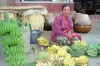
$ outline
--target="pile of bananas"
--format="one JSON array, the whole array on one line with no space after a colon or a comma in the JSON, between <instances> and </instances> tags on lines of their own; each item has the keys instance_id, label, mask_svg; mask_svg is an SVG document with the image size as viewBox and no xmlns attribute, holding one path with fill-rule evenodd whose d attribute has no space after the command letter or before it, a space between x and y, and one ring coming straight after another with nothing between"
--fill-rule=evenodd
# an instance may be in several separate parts
<instances>
[{"instance_id":1,"label":"pile of bananas","mask_svg":"<svg viewBox=\"0 0 100 66\"><path fill-rule=\"evenodd\" d=\"M2 20L2 22L0 24L0 35L2 36L2 40L3 52L5 54L5 58L6 60L7 66L18 66L22 65L25 66L27 62L26 60L26 56L24 50L24 44L22 39L22 35L23 33L21 29L22 28L18 26L17 21L14 22L13 20L9 19L7 20Z\"/></svg>"},{"instance_id":2,"label":"pile of bananas","mask_svg":"<svg viewBox=\"0 0 100 66\"><path fill-rule=\"evenodd\" d=\"M38 43L42 46L48 46L49 45L49 41L43 37L39 37L38 39L37 37Z\"/></svg>"},{"instance_id":3,"label":"pile of bananas","mask_svg":"<svg viewBox=\"0 0 100 66\"><path fill-rule=\"evenodd\" d=\"M68 46L61 46L59 47L65 50L69 49L68 48Z\"/></svg>"},{"instance_id":4,"label":"pile of bananas","mask_svg":"<svg viewBox=\"0 0 100 66\"><path fill-rule=\"evenodd\" d=\"M65 56L67 53L68 52L64 49L60 48L57 53L59 57L65 57Z\"/></svg>"},{"instance_id":5,"label":"pile of bananas","mask_svg":"<svg viewBox=\"0 0 100 66\"><path fill-rule=\"evenodd\" d=\"M49 59L53 66L62 66L62 65L64 58L65 57L59 57L59 55L57 54L51 54Z\"/></svg>"},{"instance_id":6,"label":"pile of bananas","mask_svg":"<svg viewBox=\"0 0 100 66\"><path fill-rule=\"evenodd\" d=\"M38 53L35 58L36 62L39 61L45 62L49 60L49 54L43 51L39 53Z\"/></svg>"},{"instance_id":7,"label":"pile of bananas","mask_svg":"<svg viewBox=\"0 0 100 66\"><path fill-rule=\"evenodd\" d=\"M50 54L50 56L49 60L52 61L58 61L59 59L59 58L58 54Z\"/></svg>"},{"instance_id":8,"label":"pile of bananas","mask_svg":"<svg viewBox=\"0 0 100 66\"><path fill-rule=\"evenodd\" d=\"M15 29L17 27L18 29L18 26L14 23L16 22L12 22L14 21L10 19L5 21L4 20L0 21L0 35L2 35L2 36L7 34L8 33L9 33Z\"/></svg>"},{"instance_id":9,"label":"pile of bananas","mask_svg":"<svg viewBox=\"0 0 100 66\"><path fill-rule=\"evenodd\" d=\"M98 54L98 50L95 48L89 48L87 51L87 55L91 57L96 57Z\"/></svg>"},{"instance_id":10,"label":"pile of bananas","mask_svg":"<svg viewBox=\"0 0 100 66\"><path fill-rule=\"evenodd\" d=\"M67 59L69 58L65 58L63 62L64 66L75 66L75 62L73 58Z\"/></svg>"},{"instance_id":11,"label":"pile of bananas","mask_svg":"<svg viewBox=\"0 0 100 66\"><path fill-rule=\"evenodd\" d=\"M17 37L10 35L6 35L2 37L2 42L5 46L7 44L9 46L16 46L23 43L24 42L20 40L22 40L22 37Z\"/></svg>"},{"instance_id":12,"label":"pile of bananas","mask_svg":"<svg viewBox=\"0 0 100 66\"><path fill-rule=\"evenodd\" d=\"M6 58L7 66L16 65L14 66L26 65L26 61L27 63L26 59L26 55L24 53L24 48L20 46L11 46L8 51L5 52L9 54L6 54ZM20 48L19 49L19 47L20 47Z\"/></svg>"},{"instance_id":13,"label":"pile of bananas","mask_svg":"<svg viewBox=\"0 0 100 66\"><path fill-rule=\"evenodd\" d=\"M36 63L36 66L53 66L50 61L45 62L39 61Z\"/></svg>"},{"instance_id":14,"label":"pile of bananas","mask_svg":"<svg viewBox=\"0 0 100 66\"><path fill-rule=\"evenodd\" d=\"M88 61L89 63L89 58L88 58L85 56L79 56L81 57L75 58L76 65L79 66L87 66Z\"/></svg>"},{"instance_id":15,"label":"pile of bananas","mask_svg":"<svg viewBox=\"0 0 100 66\"><path fill-rule=\"evenodd\" d=\"M82 41L78 40L73 42L75 43L73 44L78 44L83 46L87 46L88 43L86 41L80 40Z\"/></svg>"},{"instance_id":16,"label":"pile of bananas","mask_svg":"<svg viewBox=\"0 0 100 66\"><path fill-rule=\"evenodd\" d=\"M57 52L60 47L56 45L52 45L52 46L47 48L47 52L52 53L57 53Z\"/></svg>"},{"instance_id":17,"label":"pile of bananas","mask_svg":"<svg viewBox=\"0 0 100 66\"><path fill-rule=\"evenodd\" d=\"M67 53L65 56L65 58L70 59L72 58L70 53Z\"/></svg>"}]
</instances>

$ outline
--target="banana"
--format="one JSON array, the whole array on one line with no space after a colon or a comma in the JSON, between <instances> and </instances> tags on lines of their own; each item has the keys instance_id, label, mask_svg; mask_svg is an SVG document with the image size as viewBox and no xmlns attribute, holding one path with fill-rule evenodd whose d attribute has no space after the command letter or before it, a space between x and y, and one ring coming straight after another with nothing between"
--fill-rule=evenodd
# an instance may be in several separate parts
<instances>
[{"instance_id":1,"label":"banana","mask_svg":"<svg viewBox=\"0 0 100 66\"><path fill-rule=\"evenodd\" d=\"M81 66L88 63L89 61L89 59L85 56L81 56L77 58L75 58L75 61L77 65L81 65Z\"/></svg>"},{"instance_id":2,"label":"banana","mask_svg":"<svg viewBox=\"0 0 100 66\"><path fill-rule=\"evenodd\" d=\"M67 59L64 59L63 64L64 62L64 66L75 66L75 62L73 58L69 59L65 58Z\"/></svg>"},{"instance_id":3,"label":"banana","mask_svg":"<svg viewBox=\"0 0 100 66\"><path fill-rule=\"evenodd\" d=\"M60 57L65 57L65 56L67 53L68 52L64 49L60 48L57 53L59 56Z\"/></svg>"},{"instance_id":4,"label":"banana","mask_svg":"<svg viewBox=\"0 0 100 66\"><path fill-rule=\"evenodd\" d=\"M42 46L48 46L49 45L49 41L43 37L39 37L38 39L37 37L38 43Z\"/></svg>"},{"instance_id":5,"label":"banana","mask_svg":"<svg viewBox=\"0 0 100 66\"><path fill-rule=\"evenodd\" d=\"M77 40L73 42L75 43L73 44L78 44L83 46L87 46L88 43L85 41L83 40L79 41L81 40Z\"/></svg>"},{"instance_id":6,"label":"banana","mask_svg":"<svg viewBox=\"0 0 100 66\"><path fill-rule=\"evenodd\" d=\"M57 53L57 52L60 47L56 45L52 45L52 46L47 48L47 52L51 53L55 54L53 53Z\"/></svg>"}]
</instances>

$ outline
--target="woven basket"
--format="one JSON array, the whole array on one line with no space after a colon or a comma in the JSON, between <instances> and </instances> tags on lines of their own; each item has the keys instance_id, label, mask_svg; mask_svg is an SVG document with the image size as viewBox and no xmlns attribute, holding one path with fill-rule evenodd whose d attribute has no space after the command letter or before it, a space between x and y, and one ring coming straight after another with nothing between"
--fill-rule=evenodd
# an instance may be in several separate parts
<instances>
[{"instance_id":1,"label":"woven basket","mask_svg":"<svg viewBox=\"0 0 100 66\"><path fill-rule=\"evenodd\" d=\"M0 12L0 20L3 20L4 18L4 16L2 12Z\"/></svg>"},{"instance_id":2,"label":"woven basket","mask_svg":"<svg viewBox=\"0 0 100 66\"><path fill-rule=\"evenodd\" d=\"M17 17L17 13L13 11L9 11L8 14L9 18L16 19ZM0 11L0 20L4 20L4 15L3 11Z\"/></svg>"},{"instance_id":3,"label":"woven basket","mask_svg":"<svg viewBox=\"0 0 100 66\"><path fill-rule=\"evenodd\" d=\"M86 26L82 26L74 25L73 27L75 32L84 33L88 33L92 28L92 26L90 25Z\"/></svg>"},{"instance_id":4,"label":"woven basket","mask_svg":"<svg viewBox=\"0 0 100 66\"><path fill-rule=\"evenodd\" d=\"M24 47L26 53L30 52L30 29L28 28L24 29L23 27L23 35Z\"/></svg>"},{"instance_id":5,"label":"woven basket","mask_svg":"<svg viewBox=\"0 0 100 66\"><path fill-rule=\"evenodd\" d=\"M44 27L45 17L41 14L35 13L37 14L31 14L29 17L29 19L32 30L39 29L37 30L43 31ZM22 16L21 19L22 24L23 23L27 22L28 16Z\"/></svg>"},{"instance_id":6,"label":"woven basket","mask_svg":"<svg viewBox=\"0 0 100 66\"><path fill-rule=\"evenodd\" d=\"M85 14L77 13L73 16L74 23L76 24L77 22L84 23L84 25L91 25L91 21L88 15L89 14Z\"/></svg>"}]
</instances>

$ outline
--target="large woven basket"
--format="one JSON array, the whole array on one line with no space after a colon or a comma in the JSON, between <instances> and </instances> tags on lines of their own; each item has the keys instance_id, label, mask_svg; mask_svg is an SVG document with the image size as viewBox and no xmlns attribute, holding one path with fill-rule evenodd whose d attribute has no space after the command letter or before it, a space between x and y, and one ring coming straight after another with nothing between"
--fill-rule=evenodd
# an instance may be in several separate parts
<instances>
[{"instance_id":1,"label":"large woven basket","mask_svg":"<svg viewBox=\"0 0 100 66\"><path fill-rule=\"evenodd\" d=\"M75 32L84 33L88 33L92 28L92 26L91 25L83 26L74 25L73 27Z\"/></svg>"},{"instance_id":2,"label":"large woven basket","mask_svg":"<svg viewBox=\"0 0 100 66\"><path fill-rule=\"evenodd\" d=\"M85 14L77 13L73 16L74 23L81 22L79 23L84 23L84 25L91 25L92 24L90 19L88 15L89 14Z\"/></svg>"},{"instance_id":3,"label":"large woven basket","mask_svg":"<svg viewBox=\"0 0 100 66\"><path fill-rule=\"evenodd\" d=\"M44 27L45 17L41 14L35 13L37 14L32 14L29 16L29 20L32 30L39 29L37 30L43 31ZM21 19L22 23L23 23L27 22L28 18L28 16L22 16Z\"/></svg>"},{"instance_id":4,"label":"large woven basket","mask_svg":"<svg viewBox=\"0 0 100 66\"><path fill-rule=\"evenodd\" d=\"M30 29L28 28L24 29L23 27L23 35L24 47L26 53L30 52Z\"/></svg>"}]
</instances>

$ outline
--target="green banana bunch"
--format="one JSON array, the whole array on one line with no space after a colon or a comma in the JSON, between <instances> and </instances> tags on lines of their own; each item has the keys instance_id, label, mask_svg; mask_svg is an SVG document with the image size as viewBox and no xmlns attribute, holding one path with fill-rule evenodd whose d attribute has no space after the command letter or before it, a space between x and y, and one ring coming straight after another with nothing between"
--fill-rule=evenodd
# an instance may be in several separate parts
<instances>
[{"instance_id":1,"label":"green banana bunch","mask_svg":"<svg viewBox=\"0 0 100 66\"><path fill-rule=\"evenodd\" d=\"M19 26L18 28L15 28L12 32L11 30L10 35L15 37L19 37L23 35L22 30Z\"/></svg>"},{"instance_id":2,"label":"green banana bunch","mask_svg":"<svg viewBox=\"0 0 100 66\"><path fill-rule=\"evenodd\" d=\"M19 37L15 37L10 35L6 35L2 37L2 43L5 44L3 45L8 44L8 46L14 46L22 43L22 38L21 37L17 38Z\"/></svg>"},{"instance_id":3,"label":"green banana bunch","mask_svg":"<svg viewBox=\"0 0 100 66\"><path fill-rule=\"evenodd\" d=\"M2 36L6 34L8 34L16 28L18 28L18 25L14 23L12 23L8 21L2 21L4 20L0 21L0 35L2 35Z\"/></svg>"},{"instance_id":4,"label":"green banana bunch","mask_svg":"<svg viewBox=\"0 0 100 66\"><path fill-rule=\"evenodd\" d=\"M40 53L36 55L35 59L37 60L35 61L39 61L46 62L48 59L49 61L49 54L43 51L44 52L40 52Z\"/></svg>"},{"instance_id":5,"label":"green banana bunch","mask_svg":"<svg viewBox=\"0 0 100 66\"><path fill-rule=\"evenodd\" d=\"M26 66L26 61L27 63L26 58L26 57L24 49L24 44L22 38L22 33L23 35L21 27L18 26L17 21L11 20L13 19L7 19L9 20L4 20L0 21L0 35L2 36L2 40L3 52L5 54L5 58L6 60L7 66Z\"/></svg>"},{"instance_id":6,"label":"green banana bunch","mask_svg":"<svg viewBox=\"0 0 100 66\"><path fill-rule=\"evenodd\" d=\"M93 48L89 48L87 51L87 55L91 57L95 57L99 54L98 53L97 49Z\"/></svg>"}]
</instances>

